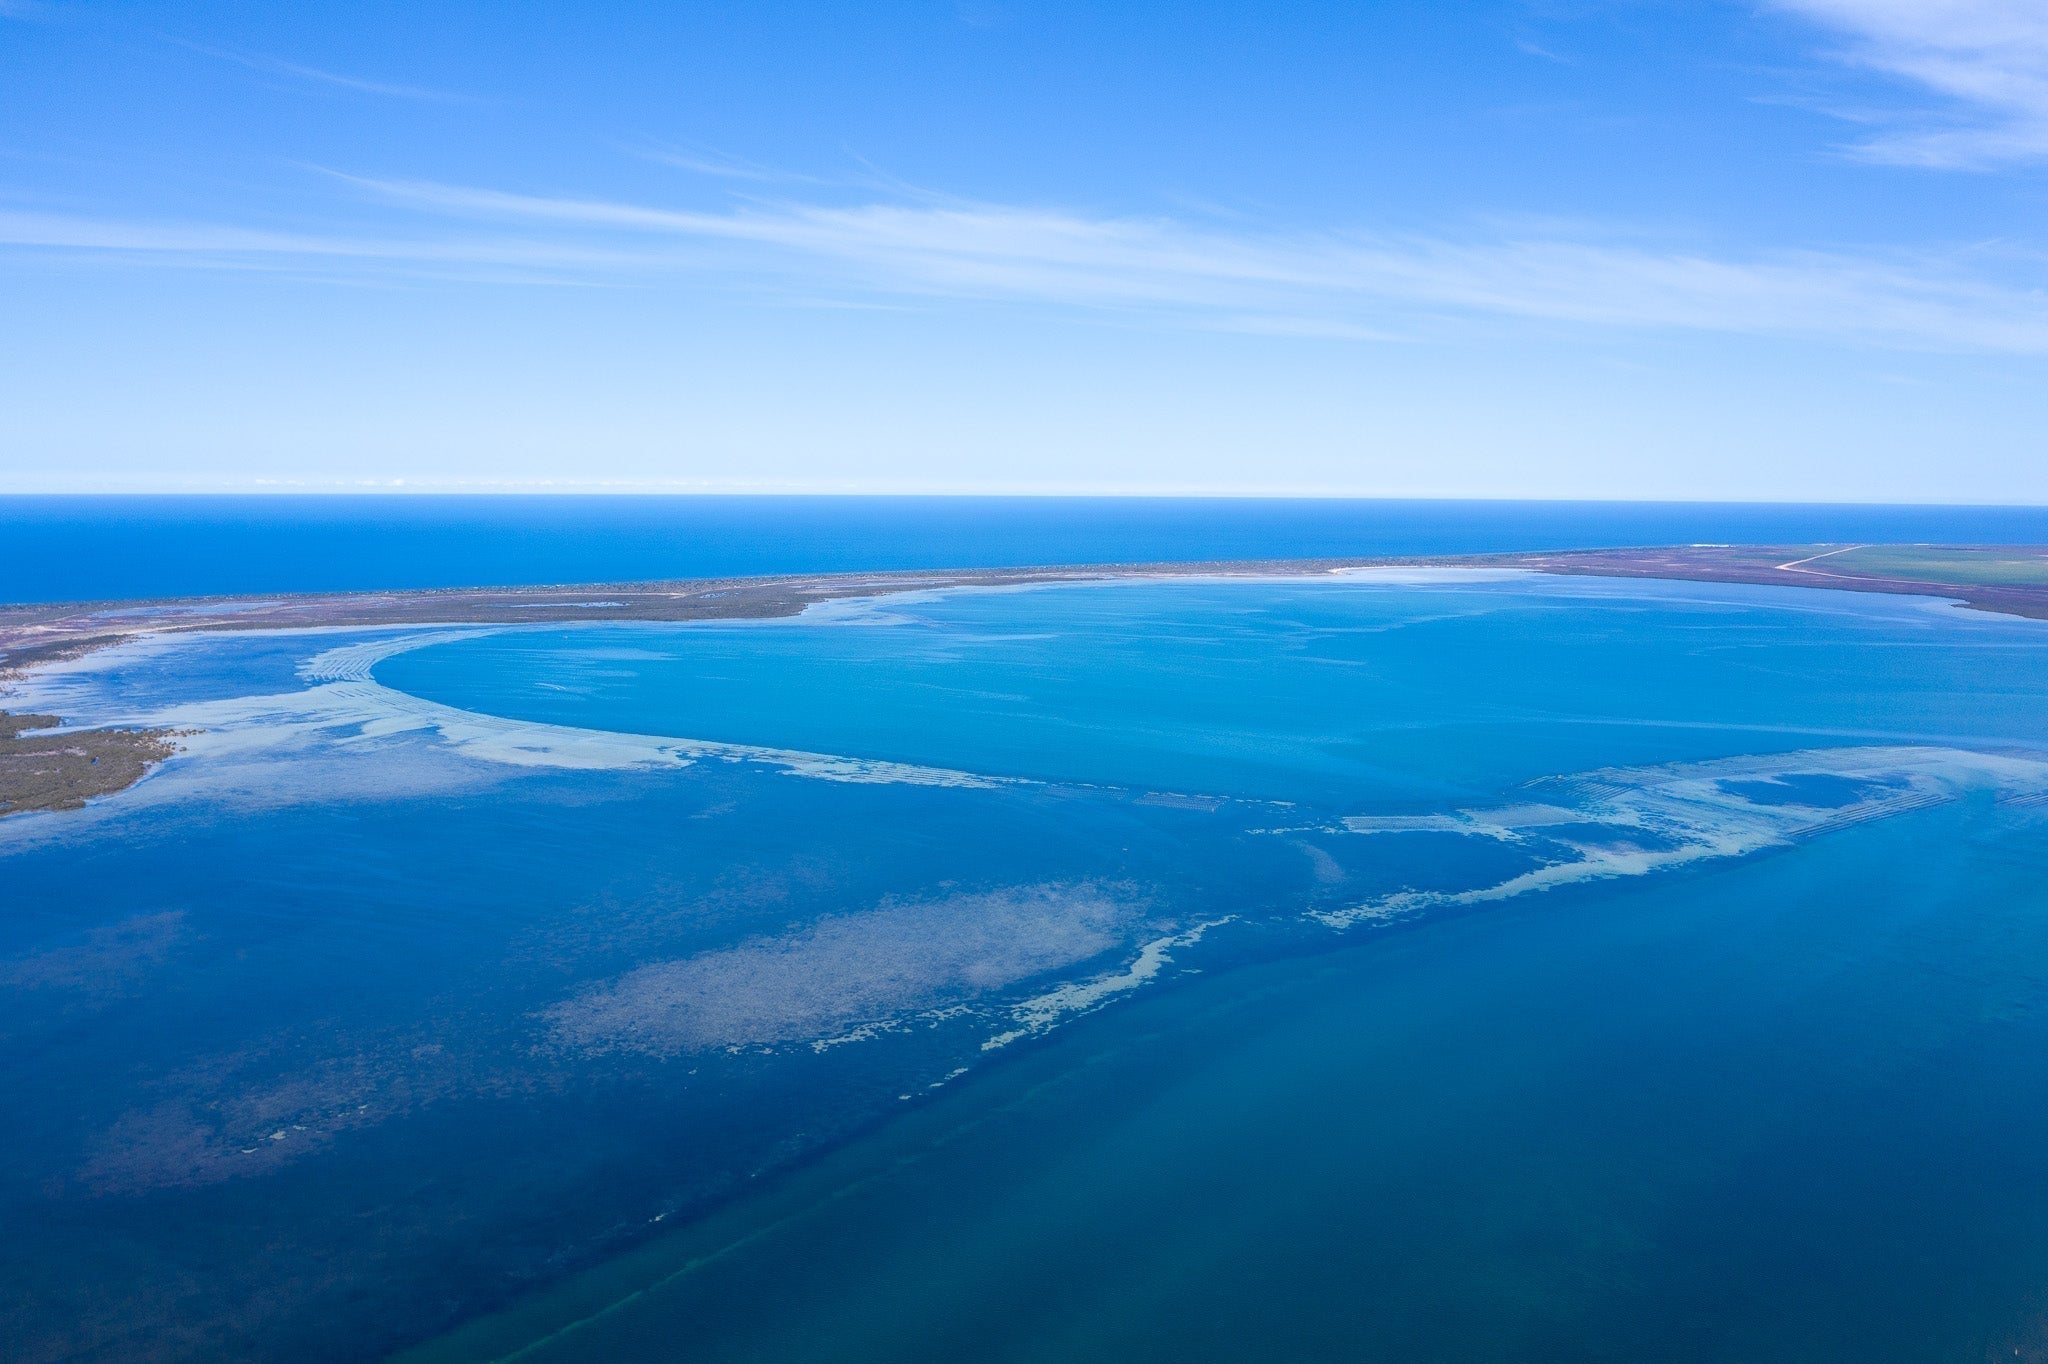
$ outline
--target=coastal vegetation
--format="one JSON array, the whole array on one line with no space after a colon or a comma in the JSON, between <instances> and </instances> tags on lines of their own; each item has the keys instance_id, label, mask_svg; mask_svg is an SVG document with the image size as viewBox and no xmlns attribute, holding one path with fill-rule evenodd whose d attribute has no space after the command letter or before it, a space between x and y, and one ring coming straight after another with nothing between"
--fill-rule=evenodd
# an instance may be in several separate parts
<instances>
[{"instance_id":1,"label":"coastal vegetation","mask_svg":"<svg viewBox=\"0 0 2048 1364\"><path fill-rule=\"evenodd\" d=\"M144 635L177 632L357 626L746 619L791 616L820 601L968 586L1004 586L1116 577L1191 576L1282 576L1374 568L1481 568L1558 574L1766 584L1958 598L1966 608L2048 619L2048 552L2034 546L1818 545L1694 545L1466 555L1091 564L953 571L815 575L423 590L0 606L0 680Z\"/></svg>"},{"instance_id":2,"label":"coastal vegetation","mask_svg":"<svg viewBox=\"0 0 2048 1364\"><path fill-rule=\"evenodd\" d=\"M177 751L174 731L124 728L62 731L59 716L38 714L11 714L0 710L0 817L35 810L60 810L80 808L90 799L130 787L156 765Z\"/></svg>"}]
</instances>

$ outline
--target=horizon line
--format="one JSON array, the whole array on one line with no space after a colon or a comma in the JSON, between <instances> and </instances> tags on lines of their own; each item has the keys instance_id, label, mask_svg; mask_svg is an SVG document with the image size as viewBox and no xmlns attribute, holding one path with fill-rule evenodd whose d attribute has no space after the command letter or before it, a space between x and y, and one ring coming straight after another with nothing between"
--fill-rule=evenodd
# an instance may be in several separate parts
<instances>
[{"instance_id":1,"label":"horizon line","mask_svg":"<svg viewBox=\"0 0 2048 1364\"><path fill-rule=\"evenodd\" d=\"M2048 502L1756 497L1466 494L1266 490L932 490L898 491L815 488L673 488L638 486L509 487L498 485L448 485L410 486L337 484L317 487L265 487L0 490L0 499L181 499L224 498L294 500L357 498L399 501L439 498L564 499L824 499L850 501L1200 501L1432 503L1574 505L1917 508L2011 511L2048 511Z\"/></svg>"}]
</instances>

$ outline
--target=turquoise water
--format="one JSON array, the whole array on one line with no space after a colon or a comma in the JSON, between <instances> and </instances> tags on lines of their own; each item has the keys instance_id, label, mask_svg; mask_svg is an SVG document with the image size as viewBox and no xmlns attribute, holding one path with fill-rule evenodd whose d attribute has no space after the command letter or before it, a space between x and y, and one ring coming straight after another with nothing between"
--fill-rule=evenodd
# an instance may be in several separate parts
<instances>
[{"instance_id":1,"label":"turquoise water","mask_svg":"<svg viewBox=\"0 0 2048 1364\"><path fill-rule=\"evenodd\" d=\"M1514 579L1391 587L1306 580L1253 587L1241 581L1114 584L1080 590L961 592L816 611L801 624L584 627L495 633L395 656L377 666L379 680L413 695L520 719L908 761L1008 776L1334 803L1479 799L1544 775L1884 738L2030 741L2044 732L2033 665L2042 629L1896 599L1696 584Z\"/></svg>"},{"instance_id":2,"label":"turquoise water","mask_svg":"<svg viewBox=\"0 0 2048 1364\"><path fill-rule=\"evenodd\" d=\"M2048 632L1938 603L1817 591L1454 575L1140 583L891 597L764 623L217 635L133 646L28 682L26 701L86 720L146 719L196 730L186 757L91 810L0 823L0 1117L13 1137L0 1214L34 1232L0 1247L0 1345L11 1358L569 1359L1975 1359L2048 1350L2048 717Z\"/></svg>"}]
</instances>

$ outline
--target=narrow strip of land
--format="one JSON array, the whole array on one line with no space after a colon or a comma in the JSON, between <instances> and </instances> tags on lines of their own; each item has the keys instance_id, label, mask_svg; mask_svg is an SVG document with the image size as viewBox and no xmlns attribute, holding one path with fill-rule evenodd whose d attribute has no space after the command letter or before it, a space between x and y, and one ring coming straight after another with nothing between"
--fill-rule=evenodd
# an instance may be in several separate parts
<instances>
[{"instance_id":1,"label":"narrow strip of land","mask_svg":"<svg viewBox=\"0 0 2048 1364\"><path fill-rule=\"evenodd\" d=\"M1554 574L1759 584L1948 598L1975 610L2048 620L2048 546L1898 546L1856 544L1852 545L1761 546L1723 545L1607 549L1467 558L1455 562L1514 566ZM1817 560L1827 560L1826 569L1808 567Z\"/></svg>"},{"instance_id":2,"label":"narrow strip of land","mask_svg":"<svg viewBox=\"0 0 2048 1364\"><path fill-rule=\"evenodd\" d=\"M1780 570L1792 570L1819 560L1867 547L1862 545L1850 545L1826 551L1777 565Z\"/></svg>"},{"instance_id":3,"label":"narrow strip of land","mask_svg":"<svg viewBox=\"0 0 2048 1364\"><path fill-rule=\"evenodd\" d=\"M2048 620L2048 548L1877 545L1789 546L1702 545L1458 556L1081 565L945 572L815 575L623 583L0 606L0 680L144 636L170 633L449 624L524 624L552 622L734 620L790 616L828 600L967 586L1003 586L1145 577L1288 576L1354 569L1453 567L1519 570L1562 575L1761 584L1951 598L1975 610ZM32 809L66 808L130 784L174 751L174 737L154 730L113 729L48 735L57 718L0 715L0 815Z\"/></svg>"},{"instance_id":4,"label":"narrow strip of land","mask_svg":"<svg viewBox=\"0 0 2048 1364\"><path fill-rule=\"evenodd\" d=\"M616 620L668 621L765 618L793 615L821 601L928 589L1084 581L1118 577L1279 576L1365 568L1474 567L1573 575L1812 586L1822 576L1831 588L1954 598L1975 609L2048 619L2048 550L2041 547L1703 545L1456 556L1102 564L926 572L812 575L564 585L41 604L0 606L0 679L142 635L186 632L425 624L495 624ZM1822 558L1833 561L1825 571L1805 567Z\"/></svg>"}]
</instances>

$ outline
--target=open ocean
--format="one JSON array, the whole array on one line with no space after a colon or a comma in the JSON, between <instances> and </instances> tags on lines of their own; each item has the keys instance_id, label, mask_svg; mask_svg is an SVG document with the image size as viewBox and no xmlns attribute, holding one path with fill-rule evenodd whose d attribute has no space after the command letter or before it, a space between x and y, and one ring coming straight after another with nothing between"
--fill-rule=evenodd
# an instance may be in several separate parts
<instances>
[{"instance_id":1,"label":"open ocean","mask_svg":"<svg viewBox=\"0 0 2048 1364\"><path fill-rule=\"evenodd\" d=\"M1154 1360L1959 1361L2048 1358L2048 626L1930 600L1824 590L1402 570L1293 579L1183 579L899 594L769 621L332 630L145 639L34 675L6 706L193 731L159 773L85 810L0 820L1 1353L7 1360ZM1377 504L460 501L137 503L124 531L54 501L0 503L0 526L49 551L3 580L19 599L1062 561L1470 551L1676 540L2048 540L2042 511Z\"/></svg>"},{"instance_id":2,"label":"open ocean","mask_svg":"<svg viewBox=\"0 0 2048 1364\"><path fill-rule=\"evenodd\" d=\"M1999 544L2048 542L2048 508L1155 498L493 496L379 495L355 496L0 496L0 603L208 595L627 581L680 577L1060 564L1486 553L1656 544L1848 542Z\"/></svg>"}]
</instances>

